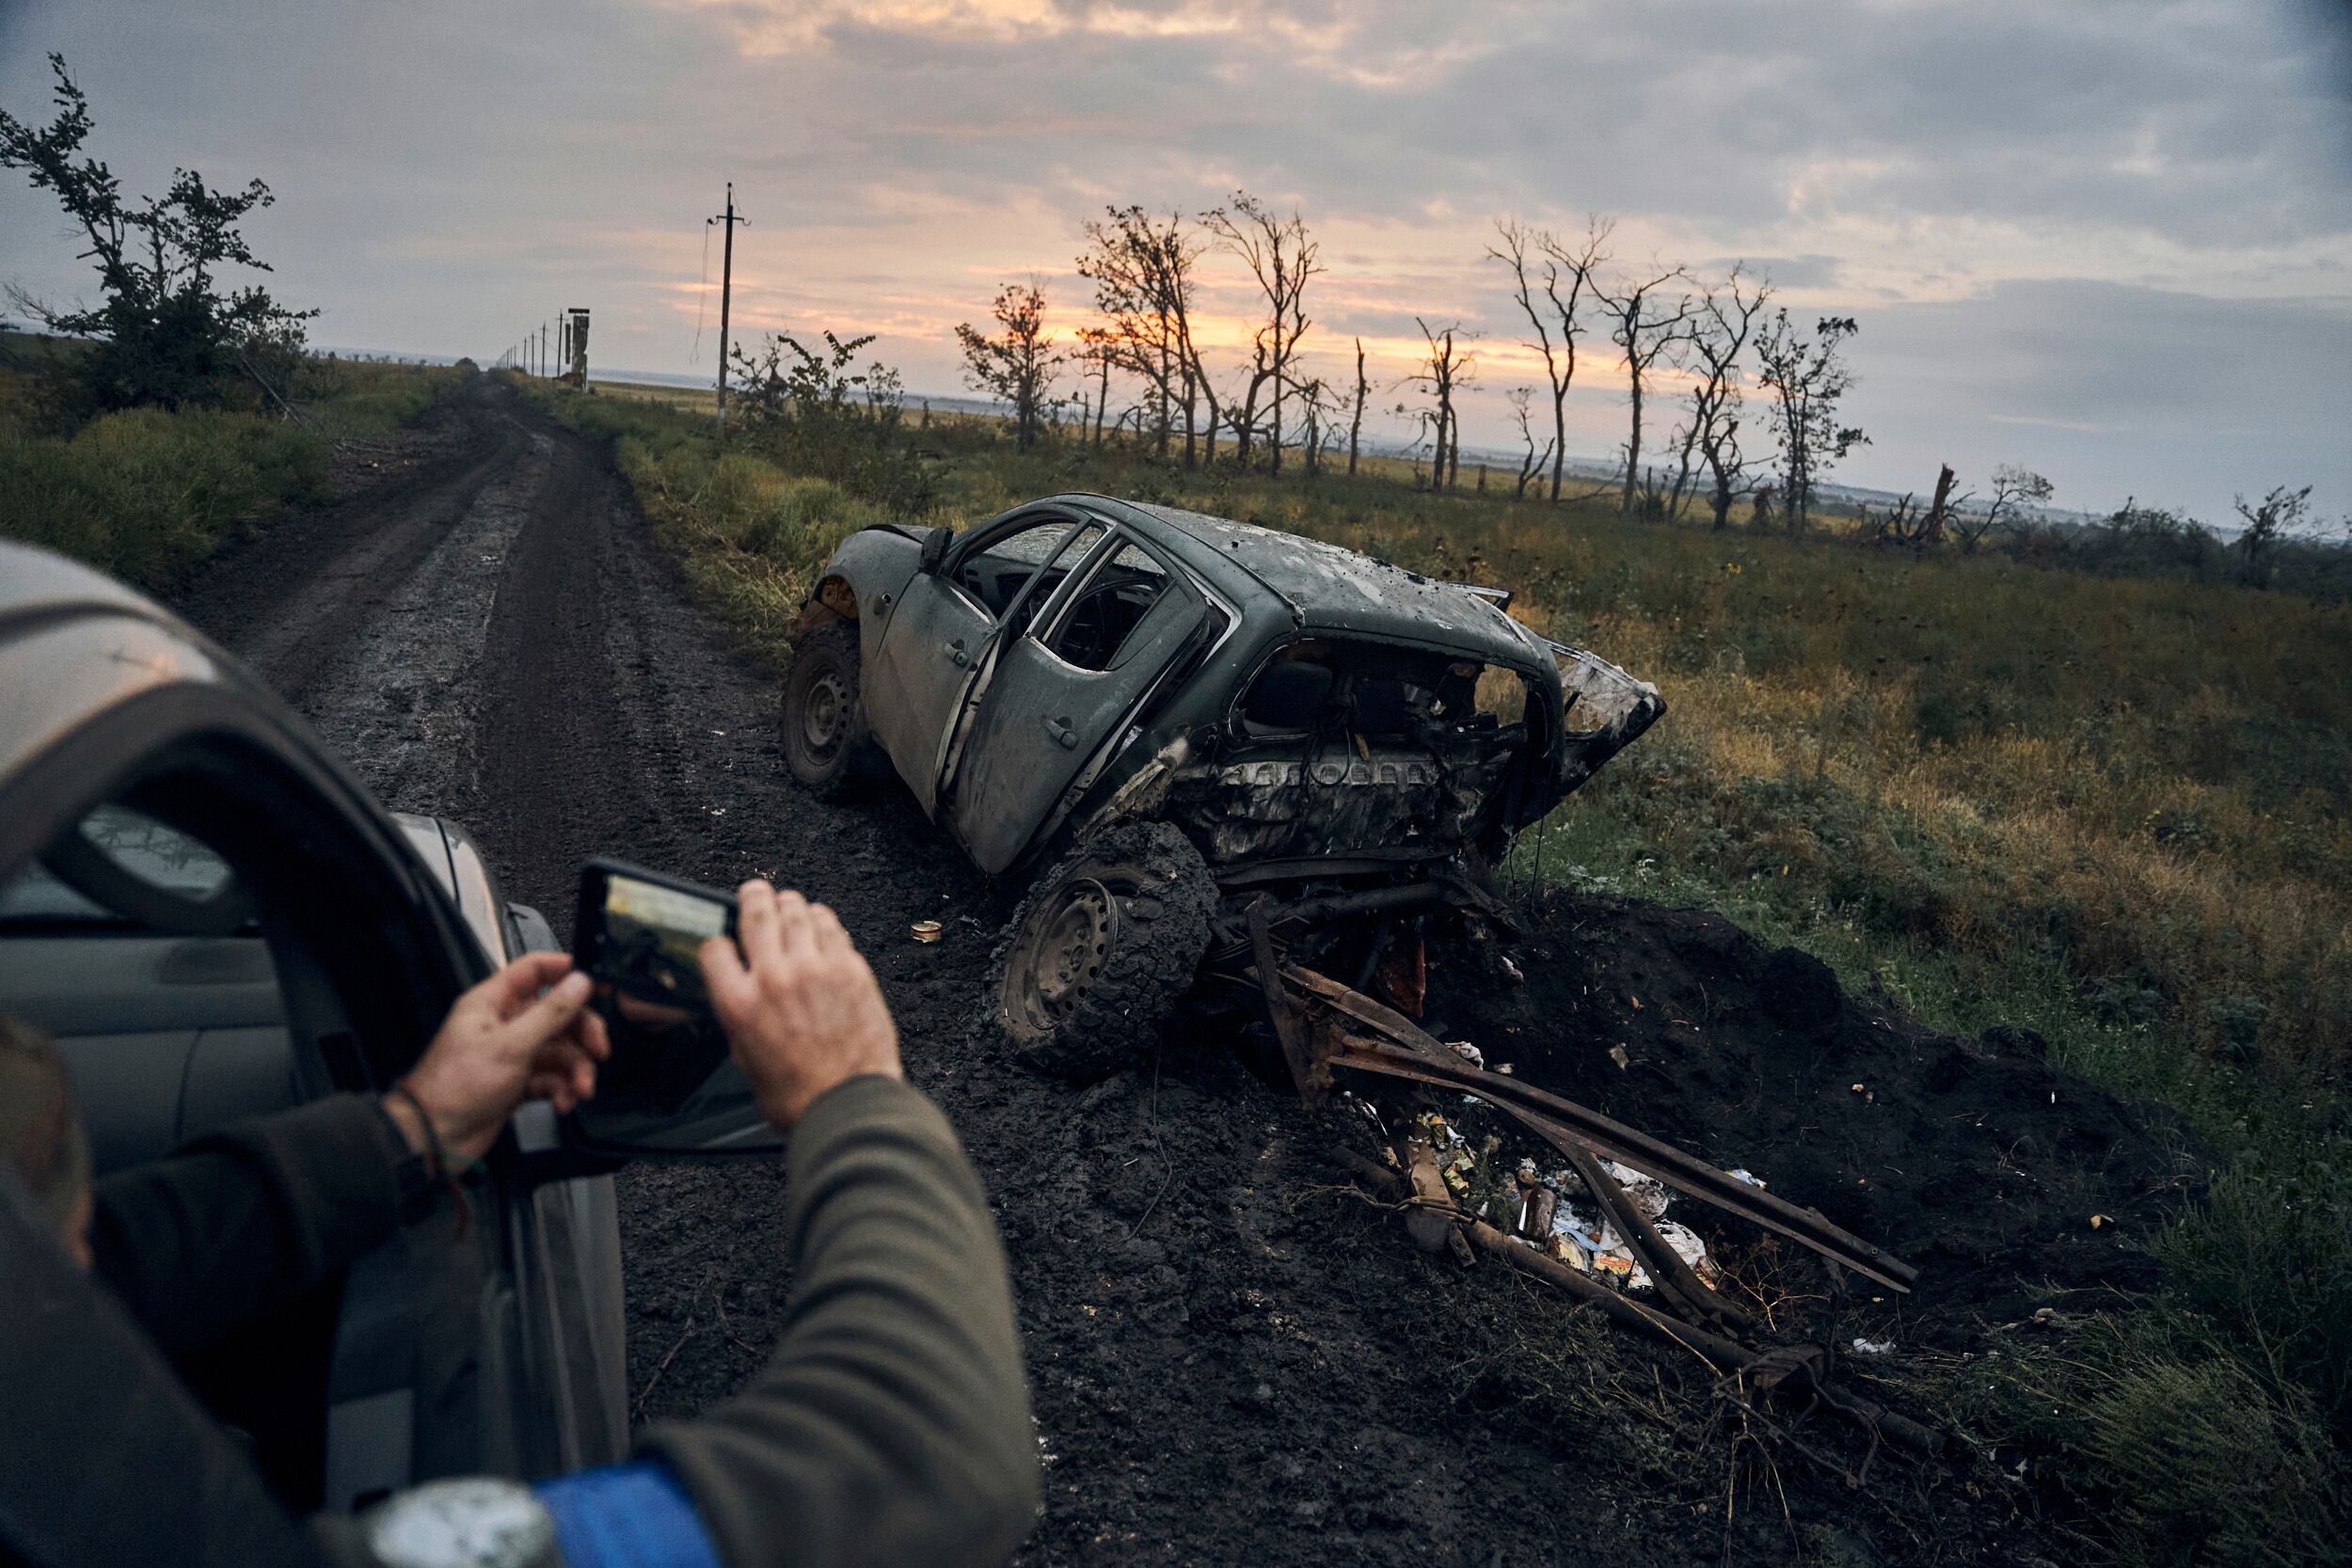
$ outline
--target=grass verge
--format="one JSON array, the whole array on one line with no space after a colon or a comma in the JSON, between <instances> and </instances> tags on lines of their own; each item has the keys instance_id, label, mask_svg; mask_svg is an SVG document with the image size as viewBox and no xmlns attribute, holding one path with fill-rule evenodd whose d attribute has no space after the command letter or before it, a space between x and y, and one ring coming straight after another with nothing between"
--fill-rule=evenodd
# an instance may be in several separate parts
<instances>
[{"instance_id":1,"label":"grass verge","mask_svg":"<svg viewBox=\"0 0 2352 1568\"><path fill-rule=\"evenodd\" d=\"M41 417L24 373L0 371L0 535L52 548L143 588L164 587L242 529L260 525L288 505L323 499L327 490L331 448L337 440L384 435L421 413L456 382L457 371L414 367L343 366L313 372L306 422L235 410L140 408L107 414L70 430L57 430Z\"/></svg>"}]
</instances>

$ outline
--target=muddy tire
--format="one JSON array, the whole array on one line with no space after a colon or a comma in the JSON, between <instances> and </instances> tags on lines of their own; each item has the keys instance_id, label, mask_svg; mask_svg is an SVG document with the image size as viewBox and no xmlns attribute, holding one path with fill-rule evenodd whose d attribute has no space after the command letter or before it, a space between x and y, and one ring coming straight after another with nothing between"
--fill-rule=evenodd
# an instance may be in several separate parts
<instances>
[{"instance_id":1,"label":"muddy tire","mask_svg":"<svg viewBox=\"0 0 2352 1568\"><path fill-rule=\"evenodd\" d=\"M875 774L875 748L866 718L860 677L859 626L855 621L836 620L807 631L797 643L785 680L781 705L782 739L787 767L798 781L821 797L839 800L853 794Z\"/></svg>"},{"instance_id":2,"label":"muddy tire","mask_svg":"<svg viewBox=\"0 0 2352 1568\"><path fill-rule=\"evenodd\" d=\"M1176 829L1162 822L1117 826L1082 844L1041 879L1016 911L996 953L992 996L996 1032L1018 1060L1041 1072L1078 1082L1095 1081L1143 1057L1190 986L1209 941L1216 896L1215 883L1200 855Z\"/></svg>"}]
</instances>

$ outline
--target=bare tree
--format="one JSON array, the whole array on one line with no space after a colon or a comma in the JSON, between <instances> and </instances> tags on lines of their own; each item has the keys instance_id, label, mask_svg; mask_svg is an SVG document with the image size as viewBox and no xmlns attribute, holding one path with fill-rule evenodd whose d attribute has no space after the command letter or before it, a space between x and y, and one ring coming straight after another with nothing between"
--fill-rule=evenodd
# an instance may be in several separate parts
<instances>
[{"instance_id":1,"label":"bare tree","mask_svg":"<svg viewBox=\"0 0 2352 1568\"><path fill-rule=\"evenodd\" d=\"M2259 503L2249 504L2243 496L2234 497L2233 505L2247 524L2236 542L2243 559L2243 578L2257 588L2267 588L2274 569L2277 546L2305 518L2312 486L2292 490L2282 485L2275 488Z\"/></svg>"},{"instance_id":2,"label":"bare tree","mask_svg":"<svg viewBox=\"0 0 2352 1568\"><path fill-rule=\"evenodd\" d=\"M2017 465L2004 465L1994 469L1992 494L1983 510L1970 514L1956 509L1949 520L1951 531L1960 542L1963 553L1974 553L1995 530L2020 522L2025 503L2037 505L2048 501L2055 491L2051 480Z\"/></svg>"},{"instance_id":3,"label":"bare tree","mask_svg":"<svg viewBox=\"0 0 2352 1568\"><path fill-rule=\"evenodd\" d=\"M1360 337L1355 340L1356 360L1353 416L1350 426L1347 473L1353 479L1358 469L1361 427L1368 388L1365 372L1365 356ZM2347 531L2352 531L2352 520L2347 520Z\"/></svg>"},{"instance_id":4,"label":"bare tree","mask_svg":"<svg viewBox=\"0 0 2352 1568\"><path fill-rule=\"evenodd\" d=\"M1855 446L1868 444L1868 437L1858 428L1837 424L1837 404L1855 381L1842 356L1843 343L1859 330L1854 318L1820 317L1812 341L1800 337L1785 308L1778 310L1758 338L1759 381L1775 394L1775 430L1782 464L1778 488L1788 531L1801 534L1807 526L1814 491L1820 477Z\"/></svg>"},{"instance_id":5,"label":"bare tree","mask_svg":"<svg viewBox=\"0 0 2352 1568\"><path fill-rule=\"evenodd\" d=\"M1556 436L1547 436L1542 453L1538 453L1531 418L1531 408L1534 388L1522 386L1509 390L1505 395L1513 410L1524 450L1524 455L1517 474L1515 499L1524 499L1529 483L1541 471L1553 453Z\"/></svg>"},{"instance_id":6,"label":"bare tree","mask_svg":"<svg viewBox=\"0 0 2352 1568\"><path fill-rule=\"evenodd\" d=\"M1741 264L1735 264L1723 289L1708 289L1698 304L1687 341L1695 375L1689 416L1679 432L1679 466L1666 511L1678 514L1695 460L1704 465L1711 481L1710 505L1713 528L1727 529L1731 503L1748 464L1739 439L1743 405L1742 378L1739 365L1753 334L1754 325L1772 291L1769 281L1747 287Z\"/></svg>"},{"instance_id":7,"label":"bare tree","mask_svg":"<svg viewBox=\"0 0 2352 1568\"><path fill-rule=\"evenodd\" d=\"M1687 293L1668 293L1674 284L1689 280L1685 269L1679 267L1620 278L1614 293L1596 286L1596 297L1612 319L1611 339L1618 347L1629 376L1630 421L1621 498L1621 513L1632 513L1641 455L1645 376L1656 363L1688 337L1688 325L1696 308Z\"/></svg>"},{"instance_id":8,"label":"bare tree","mask_svg":"<svg viewBox=\"0 0 2352 1568\"><path fill-rule=\"evenodd\" d=\"M1237 192L1227 206L1209 210L1200 220L1218 245L1248 265L1264 300L1267 321L1254 332L1252 363L1239 411L1227 409L1237 440L1238 456L1246 465L1258 432L1258 399L1271 383L1270 415L1265 428L1271 471L1280 472L1283 399L1299 341L1312 325L1303 307L1304 293L1311 277L1323 271L1317 245L1295 210L1285 219L1247 192Z\"/></svg>"},{"instance_id":9,"label":"bare tree","mask_svg":"<svg viewBox=\"0 0 2352 1568\"><path fill-rule=\"evenodd\" d=\"M1090 372L1096 382L1096 391L1092 400L1091 429L1088 434L1090 445L1098 451L1102 448L1108 396L1108 383L1111 371L1120 360L1119 345L1111 329L1087 325L1078 330L1077 337L1082 346L1075 356L1081 365L1081 378Z\"/></svg>"},{"instance_id":10,"label":"bare tree","mask_svg":"<svg viewBox=\"0 0 2352 1568\"><path fill-rule=\"evenodd\" d=\"M1583 309L1597 297L1597 268L1608 259L1603 248L1614 226L1596 216L1589 219L1583 241L1571 246L1548 230L1528 228L1512 219L1497 223L1500 245L1490 245L1486 255L1512 268L1515 299L1536 336L1533 346L1544 358L1552 404L1550 499L1555 503L1561 499L1565 456L1565 402L1575 374Z\"/></svg>"},{"instance_id":11,"label":"bare tree","mask_svg":"<svg viewBox=\"0 0 2352 1568\"><path fill-rule=\"evenodd\" d=\"M1431 405L1420 414L1425 427L1435 435L1431 485L1433 491L1450 489L1458 477L1459 457L1457 391L1474 376L1476 359L1456 341L1469 337L1456 323L1434 328L1416 316L1428 349L1418 369L1397 384L1424 389ZM1402 404L1398 411L1409 415L1417 412Z\"/></svg>"},{"instance_id":12,"label":"bare tree","mask_svg":"<svg viewBox=\"0 0 2352 1568\"><path fill-rule=\"evenodd\" d=\"M1046 304L1040 279L1034 277L1026 284L1009 282L1002 286L993 305L993 314L1004 332L993 338L963 323L955 329L966 358L965 372L968 385L1013 404L1018 447L1025 450L1036 444L1041 415L1064 356L1052 348L1054 340L1042 325Z\"/></svg>"},{"instance_id":13,"label":"bare tree","mask_svg":"<svg viewBox=\"0 0 2352 1568\"><path fill-rule=\"evenodd\" d=\"M1343 406L1335 392L1322 377L1315 377L1297 383L1296 389L1305 436L1303 448L1306 476L1311 481L1322 469L1324 452L1331 439L1336 416Z\"/></svg>"},{"instance_id":14,"label":"bare tree","mask_svg":"<svg viewBox=\"0 0 2352 1568\"><path fill-rule=\"evenodd\" d=\"M1204 247L1187 236L1176 214L1158 220L1137 206L1105 208L1105 218L1084 225L1088 246L1077 258L1076 270L1096 286L1096 308L1109 322L1103 330L1118 366L1143 380L1152 413L1155 452L1166 457L1179 409L1184 421L1186 466L1197 461L1197 417L1200 387L1197 358L1191 352L1189 325L1194 267Z\"/></svg>"}]
</instances>

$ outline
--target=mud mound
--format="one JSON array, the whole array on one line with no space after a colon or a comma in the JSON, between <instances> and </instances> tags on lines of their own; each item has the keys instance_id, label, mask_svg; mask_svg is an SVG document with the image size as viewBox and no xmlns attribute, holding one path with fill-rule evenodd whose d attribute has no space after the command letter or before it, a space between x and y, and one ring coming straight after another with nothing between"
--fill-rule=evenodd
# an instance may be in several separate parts
<instances>
[{"instance_id":1,"label":"mud mound","mask_svg":"<svg viewBox=\"0 0 2352 1568\"><path fill-rule=\"evenodd\" d=\"M1966 1348L1983 1323L2026 1316L2042 1289L2144 1291L2159 1281L2143 1244L2184 1200L2183 1132L2169 1112L2127 1104L2049 1063L2042 1040L2027 1029L1994 1029L1975 1040L1926 1031L1885 1001L1845 993L1826 964L1795 949L1770 950L1720 915L1558 893L1530 908L1527 938L1510 951L1525 983L1494 983L1500 964L1433 961L1428 1023L1444 1038L1469 1037L1523 1077L1678 1144L1725 1168L1746 1167L1788 1197L1921 1267L1917 1291L1863 1315L1872 1333L1904 1344ZM1676 1211L1692 1225L1695 1204Z\"/></svg>"}]
</instances>

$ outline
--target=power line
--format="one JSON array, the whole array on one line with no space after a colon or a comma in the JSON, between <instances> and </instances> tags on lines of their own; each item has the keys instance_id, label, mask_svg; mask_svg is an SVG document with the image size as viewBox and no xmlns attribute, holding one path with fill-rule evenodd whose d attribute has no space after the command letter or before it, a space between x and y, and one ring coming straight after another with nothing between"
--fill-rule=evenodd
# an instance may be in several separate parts
<instances>
[{"instance_id":1,"label":"power line","mask_svg":"<svg viewBox=\"0 0 2352 1568\"><path fill-rule=\"evenodd\" d=\"M698 362L700 340L703 334L707 290L707 255L711 226L707 220L703 234L701 277L698 289L698 303L697 325L693 345L690 352L690 364Z\"/></svg>"}]
</instances>

